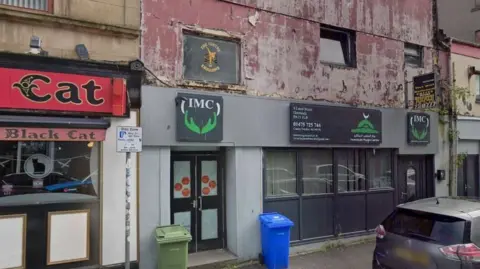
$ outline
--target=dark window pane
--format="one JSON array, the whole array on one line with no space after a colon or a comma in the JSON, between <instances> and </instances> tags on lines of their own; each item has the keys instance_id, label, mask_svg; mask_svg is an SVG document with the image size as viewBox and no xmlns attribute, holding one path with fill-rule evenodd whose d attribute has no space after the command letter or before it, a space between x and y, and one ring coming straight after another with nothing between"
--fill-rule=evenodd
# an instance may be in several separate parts
<instances>
[{"instance_id":1,"label":"dark window pane","mask_svg":"<svg viewBox=\"0 0 480 269\"><path fill-rule=\"evenodd\" d=\"M451 245L463 243L464 239L465 221L457 218L446 216L400 209L396 213L391 215L383 223L384 227L388 233L392 233L418 240L434 242L444 245Z\"/></svg>"},{"instance_id":2,"label":"dark window pane","mask_svg":"<svg viewBox=\"0 0 480 269\"><path fill-rule=\"evenodd\" d=\"M392 188L392 163L391 150L385 149L381 149L379 150L375 150L375 154L371 153L369 155L369 169L368 174L370 183L368 188L373 189Z\"/></svg>"},{"instance_id":3,"label":"dark window pane","mask_svg":"<svg viewBox=\"0 0 480 269\"><path fill-rule=\"evenodd\" d=\"M338 193L344 192L348 192L363 191L366 189L365 166L365 150L338 150L337 167L338 189Z\"/></svg>"},{"instance_id":4,"label":"dark window pane","mask_svg":"<svg viewBox=\"0 0 480 269\"><path fill-rule=\"evenodd\" d=\"M267 197L297 195L296 178L296 154L293 152L287 152L273 151L271 152L266 152L266 193Z\"/></svg>"},{"instance_id":5,"label":"dark window pane","mask_svg":"<svg viewBox=\"0 0 480 269\"><path fill-rule=\"evenodd\" d=\"M92 142L44 142L40 141L24 142L6 142L0 142L0 184L2 188L0 194L0 204L7 203L31 204L39 202L58 202L75 199L96 199L99 192L98 176L99 172L99 144Z\"/></svg>"},{"instance_id":6,"label":"dark window pane","mask_svg":"<svg viewBox=\"0 0 480 269\"><path fill-rule=\"evenodd\" d=\"M333 173L332 154L332 150L324 149L315 150L303 151L301 153L303 173L302 181L303 183L303 194L316 194L333 193Z\"/></svg>"},{"instance_id":7,"label":"dark window pane","mask_svg":"<svg viewBox=\"0 0 480 269\"><path fill-rule=\"evenodd\" d=\"M405 43L404 48L404 53L405 63L413 67L421 67L423 64L423 47L418 45L413 44Z\"/></svg>"},{"instance_id":8,"label":"dark window pane","mask_svg":"<svg viewBox=\"0 0 480 269\"><path fill-rule=\"evenodd\" d=\"M185 34L184 37L184 57L183 61L184 73L184 79L199 81L210 81L231 84L239 84L239 56L240 50L237 42L205 37L201 36Z\"/></svg>"}]
</instances>

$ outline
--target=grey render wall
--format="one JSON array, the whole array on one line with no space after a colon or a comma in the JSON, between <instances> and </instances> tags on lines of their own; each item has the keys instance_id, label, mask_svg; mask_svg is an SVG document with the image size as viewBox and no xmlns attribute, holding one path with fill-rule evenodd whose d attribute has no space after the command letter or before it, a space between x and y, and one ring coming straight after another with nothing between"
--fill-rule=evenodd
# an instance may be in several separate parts
<instances>
[{"instance_id":1,"label":"grey render wall","mask_svg":"<svg viewBox=\"0 0 480 269\"><path fill-rule=\"evenodd\" d=\"M444 30L447 36L466 41L475 42L475 31L480 29L480 11L471 12L474 6L474 0L437 0L439 20L439 28Z\"/></svg>"},{"instance_id":2,"label":"grey render wall","mask_svg":"<svg viewBox=\"0 0 480 269\"><path fill-rule=\"evenodd\" d=\"M278 99L226 94L213 94L224 96L224 138L222 143L207 144L213 146L265 147L299 147L289 143L289 107L290 101ZM142 86L142 97L143 103L141 113L141 125L143 129L143 143L147 146L180 146L189 145L194 146L207 145L204 143L193 143L177 142L175 138L175 98L178 92L185 92L198 93L198 91L187 91L183 89L176 89ZM407 109L379 109L382 111L383 141L379 148L399 148L400 154L436 154L438 149L438 133L434 130L438 130L438 117L436 113L431 113L431 143L426 146L409 146L406 141L406 117ZM324 145L306 144L300 147L327 147ZM303 101L305 103L331 105L327 103ZM328 147L346 147L341 145L328 145Z\"/></svg>"}]
</instances>

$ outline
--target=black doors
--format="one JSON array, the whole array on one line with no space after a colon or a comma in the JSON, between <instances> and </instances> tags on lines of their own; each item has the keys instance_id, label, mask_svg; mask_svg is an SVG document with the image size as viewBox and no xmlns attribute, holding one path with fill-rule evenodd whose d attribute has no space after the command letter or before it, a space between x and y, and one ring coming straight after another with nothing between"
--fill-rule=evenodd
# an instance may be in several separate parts
<instances>
[{"instance_id":1,"label":"black doors","mask_svg":"<svg viewBox=\"0 0 480 269\"><path fill-rule=\"evenodd\" d=\"M399 156L398 163L397 190L398 203L403 203L410 202L415 200L422 199L427 197L427 157L422 155L423 156Z\"/></svg>"},{"instance_id":2,"label":"black doors","mask_svg":"<svg viewBox=\"0 0 480 269\"><path fill-rule=\"evenodd\" d=\"M457 196L462 196L479 197L479 184L478 180L479 172L479 155L467 155L460 166L458 167L457 172Z\"/></svg>"},{"instance_id":3,"label":"black doors","mask_svg":"<svg viewBox=\"0 0 480 269\"><path fill-rule=\"evenodd\" d=\"M223 184L220 165L218 155L180 154L173 154L171 161L171 222L175 224L180 224L186 227L192 233L192 240L189 246L189 252L195 252L205 250L223 248L224 244L223 231Z\"/></svg>"}]
</instances>

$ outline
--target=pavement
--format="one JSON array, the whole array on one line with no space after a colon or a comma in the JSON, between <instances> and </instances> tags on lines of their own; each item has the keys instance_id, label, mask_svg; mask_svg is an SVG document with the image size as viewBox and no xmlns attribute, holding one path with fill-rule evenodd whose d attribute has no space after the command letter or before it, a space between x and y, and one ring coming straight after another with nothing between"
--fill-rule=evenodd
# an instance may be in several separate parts
<instances>
[{"instance_id":1,"label":"pavement","mask_svg":"<svg viewBox=\"0 0 480 269\"><path fill-rule=\"evenodd\" d=\"M371 242L345 247L340 247L310 254L292 257L290 259L290 264L289 269L372 269L372 258L373 250L375 246L375 242ZM243 269L262 269L266 268L261 265L255 264L257 265L251 265L244 267L240 267Z\"/></svg>"}]
</instances>

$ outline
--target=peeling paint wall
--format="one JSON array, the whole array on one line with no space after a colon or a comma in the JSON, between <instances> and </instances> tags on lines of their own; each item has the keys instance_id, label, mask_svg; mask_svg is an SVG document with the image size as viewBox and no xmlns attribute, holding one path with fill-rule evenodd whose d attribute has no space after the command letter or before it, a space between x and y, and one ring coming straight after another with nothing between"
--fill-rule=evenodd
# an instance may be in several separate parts
<instances>
[{"instance_id":1,"label":"peeling paint wall","mask_svg":"<svg viewBox=\"0 0 480 269\"><path fill-rule=\"evenodd\" d=\"M146 65L159 77L174 85L182 85L182 28L201 30L209 29L215 34L240 38L242 42L242 82L247 94L287 98L321 100L353 104L398 107L405 107L405 85L410 88L412 76L432 70L432 0L406 0L402 1L390 0L340 0L336 1L318 0L183 0L143 0L143 25L142 56ZM322 64L319 59L320 47L320 23L356 30L357 68L340 68ZM406 68L404 64L404 41L424 46L424 68ZM412 97L411 88L407 96Z\"/></svg>"}]
</instances>

